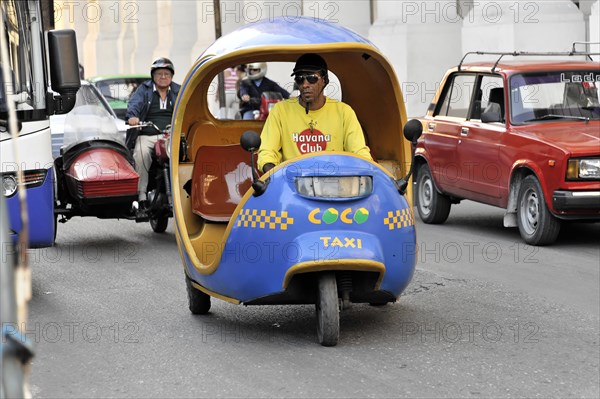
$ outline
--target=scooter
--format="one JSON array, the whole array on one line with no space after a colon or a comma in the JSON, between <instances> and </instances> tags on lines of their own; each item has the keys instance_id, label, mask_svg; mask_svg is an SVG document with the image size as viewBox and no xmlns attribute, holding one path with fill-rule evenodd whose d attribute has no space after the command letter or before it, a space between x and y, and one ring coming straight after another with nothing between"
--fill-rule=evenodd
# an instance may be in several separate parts
<instances>
[{"instance_id":1,"label":"scooter","mask_svg":"<svg viewBox=\"0 0 600 399\"><path fill-rule=\"evenodd\" d=\"M284 99L280 92L263 92L261 95L260 105L260 109L254 112L255 120L266 120L270 112L274 105Z\"/></svg>"},{"instance_id":2,"label":"scooter","mask_svg":"<svg viewBox=\"0 0 600 399\"><path fill-rule=\"evenodd\" d=\"M318 342L325 346L335 346L340 338L340 311L354 304L382 305L397 301L410 282L415 269L417 254L415 222L411 202L411 145L423 131L420 121L407 121L402 92L393 67L369 41L344 27L311 18L301 17L292 21L280 18L256 22L220 38L203 53L187 75L175 105L172 144L172 171L175 232L185 274L189 310L196 316L210 312L212 298L245 305L310 304L315 305ZM338 77L344 101L355 110L374 161L351 153L331 151L309 152L281 163L259 177L254 158L238 144L255 154L261 142L252 131L260 131L264 124L261 120L219 120L212 115L207 105L208 88L220 70L252 60L277 63L291 71L297 58L307 52L319 53L327 61L330 75ZM187 161L180 161L180 134L187 138ZM364 307L364 312L374 311L372 307Z\"/></svg>"}]
</instances>

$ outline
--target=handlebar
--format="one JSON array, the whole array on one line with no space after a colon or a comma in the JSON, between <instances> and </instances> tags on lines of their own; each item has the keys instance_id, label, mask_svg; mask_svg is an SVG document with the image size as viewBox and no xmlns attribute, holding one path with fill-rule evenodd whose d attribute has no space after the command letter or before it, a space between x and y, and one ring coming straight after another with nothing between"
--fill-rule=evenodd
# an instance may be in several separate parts
<instances>
[{"instance_id":1,"label":"handlebar","mask_svg":"<svg viewBox=\"0 0 600 399\"><path fill-rule=\"evenodd\" d=\"M138 125L128 125L130 129L136 129L140 130L145 127L150 127L157 131L159 133L165 133L170 132L171 128L171 125L167 125L164 130L160 130L153 122L149 121L140 121Z\"/></svg>"}]
</instances>

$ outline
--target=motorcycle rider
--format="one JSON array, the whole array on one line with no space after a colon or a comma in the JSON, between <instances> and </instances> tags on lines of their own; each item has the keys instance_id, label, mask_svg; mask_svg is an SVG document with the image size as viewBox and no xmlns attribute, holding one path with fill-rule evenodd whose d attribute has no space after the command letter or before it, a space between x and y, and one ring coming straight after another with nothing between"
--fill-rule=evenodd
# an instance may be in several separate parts
<instances>
[{"instance_id":1,"label":"motorcycle rider","mask_svg":"<svg viewBox=\"0 0 600 399\"><path fill-rule=\"evenodd\" d=\"M249 120L254 119L254 112L259 110L262 93L271 91L280 93L285 99L289 99L289 93L275 82L265 77L267 70L267 65L263 62L258 63L249 63L246 68L247 76L240 83L239 95L241 100L240 111L242 119Z\"/></svg>"},{"instance_id":2,"label":"motorcycle rider","mask_svg":"<svg viewBox=\"0 0 600 399\"><path fill-rule=\"evenodd\" d=\"M167 58L162 57L155 60L150 67L151 79L141 84L132 96L129 102L126 117L129 125L138 125L141 121L152 122L161 130L165 129L171 122L175 101L180 89L180 85L171 81L175 72L173 63ZM133 154L136 171L139 175L138 194L139 204L138 217L142 218L147 216L146 211L148 207L146 190L149 177L149 171L152 161L152 151L156 142L159 138L159 133L153 127L145 127L137 132L137 137Z\"/></svg>"},{"instance_id":3,"label":"motorcycle rider","mask_svg":"<svg viewBox=\"0 0 600 399\"><path fill-rule=\"evenodd\" d=\"M270 112L261 134L262 141L258 154L258 169L266 172L283 161L308 153L320 151L345 151L354 153L368 159L372 159L369 148L366 144L363 131L354 111L348 104L326 97L323 91L329 82L327 63L319 54L307 53L298 58L292 74L300 92L298 97L277 103Z\"/></svg>"}]
</instances>

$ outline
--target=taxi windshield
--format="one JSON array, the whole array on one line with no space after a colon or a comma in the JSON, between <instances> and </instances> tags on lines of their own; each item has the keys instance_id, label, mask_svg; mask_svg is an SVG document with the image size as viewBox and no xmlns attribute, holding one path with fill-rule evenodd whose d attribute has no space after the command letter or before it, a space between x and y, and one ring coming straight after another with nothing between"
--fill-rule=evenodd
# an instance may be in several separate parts
<instances>
[{"instance_id":1,"label":"taxi windshield","mask_svg":"<svg viewBox=\"0 0 600 399\"><path fill-rule=\"evenodd\" d=\"M579 70L575 71L558 71L518 74L511 77L510 84L511 118L514 124L528 123L549 120L583 120L600 119L600 100L599 96L600 80L600 73L596 70Z\"/></svg>"}]
</instances>

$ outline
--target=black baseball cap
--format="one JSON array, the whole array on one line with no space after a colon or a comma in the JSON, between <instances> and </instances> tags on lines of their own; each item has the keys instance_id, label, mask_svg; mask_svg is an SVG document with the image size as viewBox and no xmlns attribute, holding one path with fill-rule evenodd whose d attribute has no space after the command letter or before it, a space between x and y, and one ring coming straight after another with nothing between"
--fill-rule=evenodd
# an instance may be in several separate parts
<instances>
[{"instance_id":1,"label":"black baseball cap","mask_svg":"<svg viewBox=\"0 0 600 399\"><path fill-rule=\"evenodd\" d=\"M292 76L299 72L312 72L323 71L326 73L328 69L326 61L322 57L317 54L313 53L306 53L299 57L297 61L293 70Z\"/></svg>"}]
</instances>

